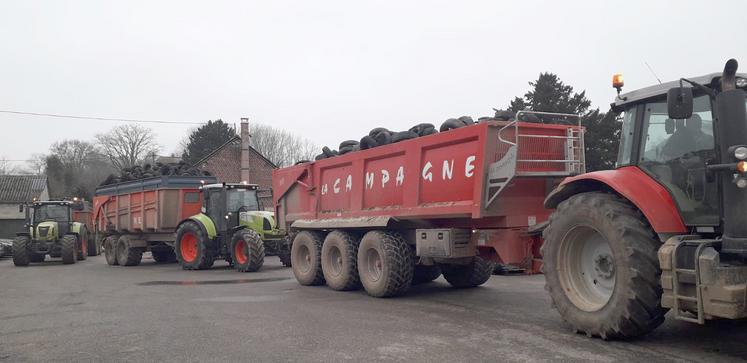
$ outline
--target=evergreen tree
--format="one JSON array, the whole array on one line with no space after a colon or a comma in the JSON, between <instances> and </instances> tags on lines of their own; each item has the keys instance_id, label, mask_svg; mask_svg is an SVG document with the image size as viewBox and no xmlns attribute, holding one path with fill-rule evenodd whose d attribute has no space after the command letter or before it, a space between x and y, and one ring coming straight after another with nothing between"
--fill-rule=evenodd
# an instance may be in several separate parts
<instances>
[{"instance_id":1,"label":"evergreen tree","mask_svg":"<svg viewBox=\"0 0 747 363\"><path fill-rule=\"evenodd\" d=\"M192 165L217 148L235 136L235 130L219 119L215 121L208 121L208 123L198 128L191 133L188 138L181 158L188 164Z\"/></svg>"},{"instance_id":2,"label":"evergreen tree","mask_svg":"<svg viewBox=\"0 0 747 363\"><path fill-rule=\"evenodd\" d=\"M576 94L572 86L564 84L554 73L541 73L536 81L528 83L532 88L521 97L516 97L510 102L509 109L514 112L522 110L529 110L545 112L577 114L581 116L582 125L586 127L585 142L587 171L601 170L614 168L618 150L620 126L613 114L608 115L596 109L590 110L591 102L585 95L585 91Z\"/></svg>"}]
</instances>

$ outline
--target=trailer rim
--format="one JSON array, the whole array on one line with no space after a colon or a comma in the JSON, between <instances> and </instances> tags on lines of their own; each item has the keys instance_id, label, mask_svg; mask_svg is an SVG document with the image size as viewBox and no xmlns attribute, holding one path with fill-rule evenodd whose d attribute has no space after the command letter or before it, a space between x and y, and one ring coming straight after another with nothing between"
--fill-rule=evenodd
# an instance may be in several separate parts
<instances>
[{"instance_id":1,"label":"trailer rim","mask_svg":"<svg viewBox=\"0 0 747 363\"><path fill-rule=\"evenodd\" d=\"M589 312L598 311L605 307L612 297L614 291L616 278L615 267L615 260L609 243L605 236L595 228L587 225L577 225L568 230L561 242L558 265L567 267L558 271L558 276L567 296L575 306L584 311Z\"/></svg>"},{"instance_id":2,"label":"trailer rim","mask_svg":"<svg viewBox=\"0 0 747 363\"><path fill-rule=\"evenodd\" d=\"M196 235L192 232L186 232L182 237L180 244L180 253L185 262L193 262L196 260L198 253L198 240Z\"/></svg>"},{"instance_id":3,"label":"trailer rim","mask_svg":"<svg viewBox=\"0 0 747 363\"><path fill-rule=\"evenodd\" d=\"M369 248L365 253L365 264L364 268L367 272L372 281L379 281L383 274L383 264L382 259L380 255L377 250L373 248Z\"/></svg>"},{"instance_id":4,"label":"trailer rim","mask_svg":"<svg viewBox=\"0 0 747 363\"><path fill-rule=\"evenodd\" d=\"M306 273L312 269L311 252L306 245L300 245L298 249L298 257L297 263L298 267L301 272Z\"/></svg>"}]
</instances>

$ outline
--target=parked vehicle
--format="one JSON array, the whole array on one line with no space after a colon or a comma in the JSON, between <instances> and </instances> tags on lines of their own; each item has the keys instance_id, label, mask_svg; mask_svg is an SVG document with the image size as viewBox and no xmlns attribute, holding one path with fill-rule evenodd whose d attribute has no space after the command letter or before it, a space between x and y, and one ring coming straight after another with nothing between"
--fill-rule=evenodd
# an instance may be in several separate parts
<instances>
[{"instance_id":1,"label":"parked vehicle","mask_svg":"<svg viewBox=\"0 0 747 363\"><path fill-rule=\"evenodd\" d=\"M179 262L184 269L205 269L211 267L216 259L224 259L243 272L258 270L263 264L266 246L274 251L284 245L285 234L276 228L271 213L262 211L257 196L257 186L243 183L216 183L215 177L199 176L162 176L98 187L94 201L96 229L103 236L107 264L131 266L140 264L144 251L150 251L157 262Z\"/></svg>"},{"instance_id":2,"label":"parked vehicle","mask_svg":"<svg viewBox=\"0 0 747 363\"><path fill-rule=\"evenodd\" d=\"M292 238L291 259L294 275L301 285L326 284L334 290L351 290L362 286L370 296L385 297L403 294L411 285L434 280L442 274L451 285L462 288L481 285L492 275L494 263L519 256L537 261L540 227L551 214L543 205L545 195L564 177L584 172L583 129L577 124L568 124L567 119L579 120L575 115L546 114L522 111L515 118L521 120L527 115L564 119L563 124L554 124L489 120L401 141L280 169L273 171L274 199L278 224L289 231Z\"/></svg>"},{"instance_id":3,"label":"parked vehicle","mask_svg":"<svg viewBox=\"0 0 747 363\"><path fill-rule=\"evenodd\" d=\"M61 257L64 264L73 264L80 260L85 260L89 254L89 244L90 236L87 224L76 220L75 216L84 216L74 212L84 210L84 204L76 198L71 201L66 200L58 201L35 201L29 204L23 204L19 206L19 212L25 212L26 226L27 230L16 233L16 237L13 242L13 261L16 266L27 266L32 262L43 262L46 256Z\"/></svg>"},{"instance_id":4,"label":"parked vehicle","mask_svg":"<svg viewBox=\"0 0 747 363\"><path fill-rule=\"evenodd\" d=\"M633 337L648 333L662 323L669 308L676 319L702 324L709 319L738 319L747 317L747 124L745 101L747 74L736 74L737 62L730 59L723 72L658 85L619 95L613 104L613 112L621 113L623 121L617 169L590 173L568 178L549 195L545 204L547 208L557 208L544 232L545 242L542 250L548 291L560 315L577 331L607 339ZM619 93L623 84L618 76L612 80Z\"/></svg>"}]
</instances>

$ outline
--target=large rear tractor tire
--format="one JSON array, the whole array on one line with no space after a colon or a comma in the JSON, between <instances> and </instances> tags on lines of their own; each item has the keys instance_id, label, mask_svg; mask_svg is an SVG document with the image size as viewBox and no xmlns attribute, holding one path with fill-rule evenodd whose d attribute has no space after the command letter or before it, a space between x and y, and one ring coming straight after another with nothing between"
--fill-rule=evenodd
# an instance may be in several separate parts
<instances>
[{"instance_id":1,"label":"large rear tractor tire","mask_svg":"<svg viewBox=\"0 0 747 363\"><path fill-rule=\"evenodd\" d=\"M100 255L101 251L101 247L102 241L98 238L98 234L94 234L92 240L89 240L87 252L88 256L95 256Z\"/></svg>"},{"instance_id":2,"label":"large rear tractor tire","mask_svg":"<svg viewBox=\"0 0 747 363\"><path fill-rule=\"evenodd\" d=\"M364 288L369 295L375 297L391 297L403 294L411 287L414 271L414 253L402 236L398 232L384 231L370 231L363 236L359 246L357 260L360 279Z\"/></svg>"},{"instance_id":3,"label":"large rear tractor tire","mask_svg":"<svg viewBox=\"0 0 747 363\"><path fill-rule=\"evenodd\" d=\"M238 231L233 235L231 243L231 259L237 271L242 272L256 272L263 266L265 255L265 251L264 244L259 235L254 230L248 229L243 229Z\"/></svg>"},{"instance_id":4,"label":"large rear tractor tire","mask_svg":"<svg viewBox=\"0 0 747 363\"><path fill-rule=\"evenodd\" d=\"M77 254L77 258L79 261L86 260L88 255L89 245L89 235L87 230L85 226L82 226L78 235L79 245L78 253Z\"/></svg>"},{"instance_id":5,"label":"large rear tractor tire","mask_svg":"<svg viewBox=\"0 0 747 363\"><path fill-rule=\"evenodd\" d=\"M124 235L120 236L116 246L116 256L118 263L122 266L135 266L140 264L142 257L143 252L142 248L137 247L133 247L129 235Z\"/></svg>"},{"instance_id":6,"label":"large rear tractor tire","mask_svg":"<svg viewBox=\"0 0 747 363\"><path fill-rule=\"evenodd\" d=\"M160 249L156 249L151 251L152 256L155 262L160 263L172 263L176 262L176 256L174 250L171 248L162 248Z\"/></svg>"},{"instance_id":7,"label":"large rear tractor tire","mask_svg":"<svg viewBox=\"0 0 747 363\"><path fill-rule=\"evenodd\" d=\"M472 262L466 265L458 265L454 264L446 265L442 265L441 269L444 277L451 286L458 288L470 288L479 286L488 281L492 274L495 267L494 263L479 256L475 256Z\"/></svg>"},{"instance_id":8,"label":"large rear tractor tire","mask_svg":"<svg viewBox=\"0 0 747 363\"><path fill-rule=\"evenodd\" d=\"M412 285L418 285L434 281L436 279L441 276L442 272L438 265L416 265L414 269L414 273L413 278Z\"/></svg>"},{"instance_id":9,"label":"large rear tractor tire","mask_svg":"<svg viewBox=\"0 0 747 363\"><path fill-rule=\"evenodd\" d=\"M360 287L360 279L358 273L357 262L358 246L360 241L353 234L343 231L333 231L325 237L321 251L321 262L323 275L327 285L333 290L342 291L353 290Z\"/></svg>"},{"instance_id":10,"label":"large rear tractor tire","mask_svg":"<svg viewBox=\"0 0 747 363\"><path fill-rule=\"evenodd\" d=\"M78 252L78 239L76 235L68 234L69 235L64 235L61 241L61 256L63 264L73 264L77 262Z\"/></svg>"},{"instance_id":11,"label":"large rear tractor tire","mask_svg":"<svg viewBox=\"0 0 747 363\"><path fill-rule=\"evenodd\" d=\"M186 222L179 227L176 232L175 251L177 260L184 270L199 270L211 268L215 260L213 252L208 245L208 237L195 222Z\"/></svg>"},{"instance_id":12,"label":"large rear tractor tire","mask_svg":"<svg viewBox=\"0 0 747 363\"><path fill-rule=\"evenodd\" d=\"M20 267L29 265L31 261L31 256L32 252L30 250L30 238L27 236L18 236L13 240L12 254L14 265Z\"/></svg>"},{"instance_id":13,"label":"large rear tractor tire","mask_svg":"<svg viewBox=\"0 0 747 363\"><path fill-rule=\"evenodd\" d=\"M104 252L106 261L108 265L119 265L116 255L116 247L118 239L118 236L114 235L113 236L109 236L104 239Z\"/></svg>"},{"instance_id":14,"label":"large rear tractor tire","mask_svg":"<svg viewBox=\"0 0 747 363\"><path fill-rule=\"evenodd\" d=\"M300 284L305 286L320 285L325 282L321 264L321 250L323 242L323 237L319 232L309 231L302 231L295 236L292 246L291 251L292 270L297 280Z\"/></svg>"},{"instance_id":15,"label":"large rear tractor tire","mask_svg":"<svg viewBox=\"0 0 747 363\"><path fill-rule=\"evenodd\" d=\"M549 225L544 232L544 243L542 250L544 261L543 272L546 278L546 288L549 292L554 306L560 314L576 331L605 339L628 338L644 335L663 323L666 310L660 306L662 291L657 253L660 243L644 216L629 202L616 195L598 192L591 192L576 195L561 203L551 217Z\"/></svg>"}]
</instances>

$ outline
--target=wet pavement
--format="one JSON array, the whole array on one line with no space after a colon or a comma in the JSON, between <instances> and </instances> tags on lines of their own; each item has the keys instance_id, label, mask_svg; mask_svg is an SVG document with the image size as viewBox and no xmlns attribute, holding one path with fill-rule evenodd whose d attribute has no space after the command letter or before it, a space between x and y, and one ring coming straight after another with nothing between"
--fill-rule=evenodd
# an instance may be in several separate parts
<instances>
[{"instance_id":1,"label":"wet pavement","mask_svg":"<svg viewBox=\"0 0 747 363\"><path fill-rule=\"evenodd\" d=\"M740 361L747 358L747 322L723 321L700 326L670 319L655 332L639 340L607 342L572 333L551 308L542 276L495 276L483 287L465 290L452 289L443 279L413 288L407 296L393 299L372 299L363 292L336 292L323 287L302 287L297 284L290 269L281 267L277 257L268 257L264 268L258 273L237 273L220 262L210 271L184 271L174 264L157 264L146 254L142 265L134 267L107 266L102 255L69 266L53 260L23 268L15 268L9 259L0 259L0 361L324 361L438 361L461 362L492 361L653 361Z\"/></svg>"}]
</instances>

